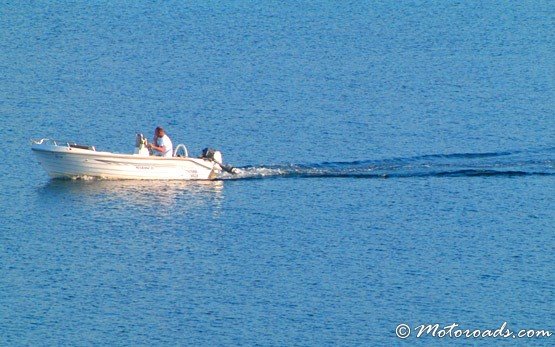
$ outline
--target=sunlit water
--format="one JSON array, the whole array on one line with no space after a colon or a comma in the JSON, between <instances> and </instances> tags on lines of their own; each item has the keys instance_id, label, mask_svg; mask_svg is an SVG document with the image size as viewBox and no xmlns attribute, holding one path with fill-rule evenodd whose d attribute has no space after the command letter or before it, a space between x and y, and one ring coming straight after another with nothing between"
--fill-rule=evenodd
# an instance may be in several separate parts
<instances>
[{"instance_id":1,"label":"sunlit water","mask_svg":"<svg viewBox=\"0 0 555 347\"><path fill-rule=\"evenodd\" d=\"M457 323L468 329L497 329L505 320L512 330L531 328L553 330L555 161L554 38L555 7L550 1L504 4L434 3L239 3L221 5L152 4L140 2L125 4L0 4L0 101L2 166L0 223L0 345L297 345L494 344L502 340L397 339L394 329L398 324ZM225 174L213 182L50 180L31 153L29 138L57 138L93 145L99 150L132 152L136 131L150 135L156 125L164 126L175 144L184 142L195 157L207 145L223 150L225 161L239 168L239 175ZM552 346L553 338L517 341Z\"/></svg>"}]
</instances>

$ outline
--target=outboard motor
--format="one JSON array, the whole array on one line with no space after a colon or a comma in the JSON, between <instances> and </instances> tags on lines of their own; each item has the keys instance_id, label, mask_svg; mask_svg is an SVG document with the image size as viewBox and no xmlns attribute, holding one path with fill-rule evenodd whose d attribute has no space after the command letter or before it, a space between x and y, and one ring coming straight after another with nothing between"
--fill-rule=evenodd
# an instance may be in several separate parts
<instances>
[{"instance_id":1,"label":"outboard motor","mask_svg":"<svg viewBox=\"0 0 555 347\"><path fill-rule=\"evenodd\" d=\"M207 159L213 159L214 154L215 152L215 150L211 148L204 148L202 151L200 158Z\"/></svg>"},{"instance_id":2,"label":"outboard motor","mask_svg":"<svg viewBox=\"0 0 555 347\"><path fill-rule=\"evenodd\" d=\"M136 142L135 147L134 154L144 156L149 156L149 152L147 146L147 140L142 133L138 133L136 136Z\"/></svg>"},{"instance_id":3,"label":"outboard motor","mask_svg":"<svg viewBox=\"0 0 555 347\"><path fill-rule=\"evenodd\" d=\"M216 162L221 164L223 159L220 151L210 148L204 148L202 151L201 158L206 159L212 160Z\"/></svg>"},{"instance_id":4,"label":"outboard motor","mask_svg":"<svg viewBox=\"0 0 555 347\"><path fill-rule=\"evenodd\" d=\"M199 158L210 160L215 162L215 163L219 164L222 169L223 170L230 173L236 173L237 171L236 169L229 165L224 165L223 162L223 157L221 152L217 150L210 148L204 148L202 151L201 157Z\"/></svg>"}]
</instances>

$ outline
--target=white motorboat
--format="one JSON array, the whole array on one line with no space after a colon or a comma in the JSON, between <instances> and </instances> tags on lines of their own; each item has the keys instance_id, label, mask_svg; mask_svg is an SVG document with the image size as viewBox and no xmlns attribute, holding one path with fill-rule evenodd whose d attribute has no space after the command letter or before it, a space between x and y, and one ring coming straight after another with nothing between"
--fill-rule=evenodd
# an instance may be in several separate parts
<instances>
[{"instance_id":1,"label":"white motorboat","mask_svg":"<svg viewBox=\"0 0 555 347\"><path fill-rule=\"evenodd\" d=\"M142 134L138 134L134 154L121 154L109 152L97 151L94 146L82 145L70 142L62 142L48 139L32 140L32 150L36 155L41 165L52 178L87 178L120 179L171 180L214 180L223 170L232 172L236 169L222 164L222 156L220 152L208 149L204 150L201 158L193 158L188 156L187 148L181 144L176 147L172 157L162 157L151 155L146 147L146 140Z\"/></svg>"}]
</instances>

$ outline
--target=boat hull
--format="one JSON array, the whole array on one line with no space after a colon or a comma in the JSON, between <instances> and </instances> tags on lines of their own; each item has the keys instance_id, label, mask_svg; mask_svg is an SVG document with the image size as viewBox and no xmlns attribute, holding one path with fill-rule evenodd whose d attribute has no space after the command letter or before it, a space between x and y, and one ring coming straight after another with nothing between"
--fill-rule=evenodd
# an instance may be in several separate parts
<instances>
[{"instance_id":1,"label":"boat hull","mask_svg":"<svg viewBox=\"0 0 555 347\"><path fill-rule=\"evenodd\" d=\"M82 178L86 177L108 179L131 179L154 180L208 180L215 179L220 172L220 168L218 164L210 160L204 159L176 157L169 158L126 154L117 154L106 152L55 145L45 144L37 144L31 147L41 165L52 178Z\"/></svg>"}]
</instances>

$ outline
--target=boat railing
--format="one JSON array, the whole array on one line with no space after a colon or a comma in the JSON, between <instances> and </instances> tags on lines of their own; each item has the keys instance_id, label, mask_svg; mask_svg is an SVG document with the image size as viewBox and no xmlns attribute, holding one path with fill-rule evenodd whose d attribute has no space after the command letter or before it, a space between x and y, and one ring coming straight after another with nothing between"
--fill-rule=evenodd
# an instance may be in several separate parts
<instances>
[{"instance_id":1,"label":"boat railing","mask_svg":"<svg viewBox=\"0 0 555 347\"><path fill-rule=\"evenodd\" d=\"M188 151L187 147L183 144L178 144L175 149L173 155L175 157L183 157L187 158L189 155L188 156ZM178 154L178 152L180 149L183 150L183 154Z\"/></svg>"},{"instance_id":2,"label":"boat railing","mask_svg":"<svg viewBox=\"0 0 555 347\"><path fill-rule=\"evenodd\" d=\"M31 139L31 142L34 144L40 145L45 144L50 144L56 146L65 146L69 147L70 146L70 142L58 140L46 138L41 138L43 139Z\"/></svg>"},{"instance_id":3,"label":"boat railing","mask_svg":"<svg viewBox=\"0 0 555 347\"><path fill-rule=\"evenodd\" d=\"M59 146L71 148L85 149L86 150L96 151L95 147L93 146L85 145L81 145L74 142L63 141L59 140L44 138L40 139L31 139L32 143L37 145L50 144L55 146Z\"/></svg>"}]
</instances>

